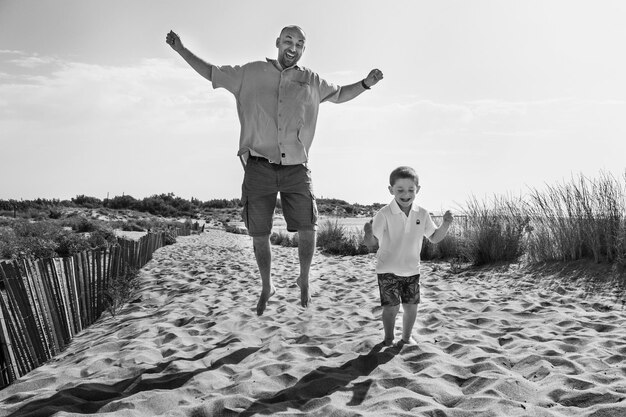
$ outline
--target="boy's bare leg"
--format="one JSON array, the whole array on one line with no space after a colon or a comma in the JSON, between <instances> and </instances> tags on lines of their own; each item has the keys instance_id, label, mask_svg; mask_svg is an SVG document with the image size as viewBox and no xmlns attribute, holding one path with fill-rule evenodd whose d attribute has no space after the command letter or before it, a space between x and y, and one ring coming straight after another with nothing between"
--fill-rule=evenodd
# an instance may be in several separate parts
<instances>
[{"instance_id":1,"label":"boy's bare leg","mask_svg":"<svg viewBox=\"0 0 626 417\"><path fill-rule=\"evenodd\" d=\"M271 262L272 258L269 235L264 235L266 236L253 237L253 244L254 252L261 277L262 283L262 291L257 306L257 315L262 315L269 299L275 292L271 277Z\"/></svg>"},{"instance_id":2,"label":"boy's bare leg","mask_svg":"<svg viewBox=\"0 0 626 417\"><path fill-rule=\"evenodd\" d=\"M302 230L298 232L298 251L300 266L300 274L296 282L300 289L301 293L301 304L303 307L307 307L311 301L311 297L309 293L309 272L315 250L316 242L316 230Z\"/></svg>"},{"instance_id":3,"label":"boy's bare leg","mask_svg":"<svg viewBox=\"0 0 626 417\"><path fill-rule=\"evenodd\" d=\"M395 325L396 317L400 307L399 303L398 305L392 306L383 306L382 318L384 329L385 336L384 343L386 346L390 346L393 342L395 335Z\"/></svg>"},{"instance_id":4,"label":"boy's bare leg","mask_svg":"<svg viewBox=\"0 0 626 417\"><path fill-rule=\"evenodd\" d=\"M404 309L403 318L403 331L402 342L407 343L411 343L411 335L414 324L416 319L417 313L418 304L403 304L403 311Z\"/></svg>"}]
</instances>

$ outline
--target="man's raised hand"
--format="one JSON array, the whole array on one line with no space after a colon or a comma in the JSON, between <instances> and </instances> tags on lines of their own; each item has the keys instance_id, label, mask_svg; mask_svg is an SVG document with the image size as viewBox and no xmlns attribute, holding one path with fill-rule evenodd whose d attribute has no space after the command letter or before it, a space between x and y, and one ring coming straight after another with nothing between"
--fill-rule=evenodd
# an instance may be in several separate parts
<instances>
[{"instance_id":1,"label":"man's raised hand","mask_svg":"<svg viewBox=\"0 0 626 417\"><path fill-rule=\"evenodd\" d=\"M376 84L381 80L384 78L383 75L382 71L378 69L372 69L364 81L365 83L368 87L371 87Z\"/></svg>"},{"instance_id":2,"label":"man's raised hand","mask_svg":"<svg viewBox=\"0 0 626 417\"><path fill-rule=\"evenodd\" d=\"M171 30L166 36L166 43L170 45L175 51L179 51L183 46L179 36Z\"/></svg>"}]
</instances>

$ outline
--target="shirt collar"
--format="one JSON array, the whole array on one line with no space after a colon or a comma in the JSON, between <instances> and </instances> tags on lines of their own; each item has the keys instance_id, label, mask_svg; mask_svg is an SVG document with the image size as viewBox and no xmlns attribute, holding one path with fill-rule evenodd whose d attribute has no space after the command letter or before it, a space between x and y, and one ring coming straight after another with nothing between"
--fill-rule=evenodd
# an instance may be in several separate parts
<instances>
[{"instance_id":1,"label":"shirt collar","mask_svg":"<svg viewBox=\"0 0 626 417\"><path fill-rule=\"evenodd\" d=\"M304 70L296 64L293 66L286 69L281 69L280 70L281 66L276 59L266 58L266 61L274 66L277 70L282 71L284 71L288 69L294 69L300 71Z\"/></svg>"},{"instance_id":2,"label":"shirt collar","mask_svg":"<svg viewBox=\"0 0 626 417\"><path fill-rule=\"evenodd\" d=\"M402 210L395 199L395 197L390 204L390 207L392 214L399 214L403 212ZM411 210L416 212L419 211L419 207L416 202L415 199L412 204Z\"/></svg>"}]
</instances>

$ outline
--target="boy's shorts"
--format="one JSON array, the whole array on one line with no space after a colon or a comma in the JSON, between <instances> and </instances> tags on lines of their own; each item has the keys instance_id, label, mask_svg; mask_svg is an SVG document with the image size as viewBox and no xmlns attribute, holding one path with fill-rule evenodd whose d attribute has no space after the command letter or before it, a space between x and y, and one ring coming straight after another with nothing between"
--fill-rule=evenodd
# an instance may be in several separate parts
<instances>
[{"instance_id":1,"label":"boy's shorts","mask_svg":"<svg viewBox=\"0 0 626 417\"><path fill-rule=\"evenodd\" d=\"M381 301L381 306L395 306L401 303L406 304L418 304L420 301L420 274L406 277L396 275L392 273L377 274Z\"/></svg>"},{"instance_id":2,"label":"boy's shorts","mask_svg":"<svg viewBox=\"0 0 626 417\"><path fill-rule=\"evenodd\" d=\"M310 170L304 165L281 165L273 164L262 158L250 157L247 161L242 189L242 199L243 207L242 216L249 235L254 237L269 235L272 229L274 210L276 206L277 193L280 192L282 210L287 224L287 230L291 232L302 230L316 230L318 213L317 207L313 191Z\"/></svg>"}]
</instances>

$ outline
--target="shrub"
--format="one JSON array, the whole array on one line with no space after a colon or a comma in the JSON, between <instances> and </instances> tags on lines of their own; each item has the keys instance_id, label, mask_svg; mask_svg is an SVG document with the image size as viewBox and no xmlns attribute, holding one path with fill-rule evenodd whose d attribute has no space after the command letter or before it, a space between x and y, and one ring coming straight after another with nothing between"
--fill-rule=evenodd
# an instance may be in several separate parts
<instances>
[{"instance_id":1,"label":"shrub","mask_svg":"<svg viewBox=\"0 0 626 417\"><path fill-rule=\"evenodd\" d=\"M462 236L453 234L451 230L447 236L443 240L436 244L431 242L426 238L424 239L420 256L421 260L445 260L457 258L464 256L462 247Z\"/></svg>"},{"instance_id":2,"label":"shrub","mask_svg":"<svg viewBox=\"0 0 626 417\"><path fill-rule=\"evenodd\" d=\"M87 240L91 248L107 248L117 243L117 238L113 229L106 225L100 225L98 229L88 234Z\"/></svg>"},{"instance_id":3,"label":"shrub","mask_svg":"<svg viewBox=\"0 0 626 417\"><path fill-rule=\"evenodd\" d=\"M15 232L12 228L8 227L0 227L0 259L9 259L14 257L14 255L18 253L17 237Z\"/></svg>"},{"instance_id":4,"label":"shrub","mask_svg":"<svg viewBox=\"0 0 626 417\"><path fill-rule=\"evenodd\" d=\"M474 198L468 202L467 214L468 222L465 242L462 248L462 255L476 266L501 262L517 262L524 252L524 236L529 220L522 210L523 204L520 200L514 200L502 198L494 198L493 203L490 207L484 202L479 202Z\"/></svg>"},{"instance_id":5,"label":"shrub","mask_svg":"<svg viewBox=\"0 0 626 417\"><path fill-rule=\"evenodd\" d=\"M125 222L121 225L121 229L124 231L136 231L140 232L145 231L145 228L141 226L135 222Z\"/></svg>"},{"instance_id":6,"label":"shrub","mask_svg":"<svg viewBox=\"0 0 626 417\"><path fill-rule=\"evenodd\" d=\"M18 253L13 255L14 258L48 258L57 256L56 249L58 245L56 241L46 237L29 236L18 239Z\"/></svg>"},{"instance_id":7,"label":"shrub","mask_svg":"<svg viewBox=\"0 0 626 417\"><path fill-rule=\"evenodd\" d=\"M15 232L18 237L39 237L47 239L54 240L61 234L65 232L59 224L52 222L33 222L22 220L13 222L12 226Z\"/></svg>"},{"instance_id":8,"label":"shrub","mask_svg":"<svg viewBox=\"0 0 626 417\"><path fill-rule=\"evenodd\" d=\"M75 197L77 198L73 198L72 197L71 202L78 206L88 208L94 208L101 207L103 203L102 202L101 200L95 197L91 197L83 195L79 195Z\"/></svg>"},{"instance_id":9,"label":"shrub","mask_svg":"<svg viewBox=\"0 0 626 417\"><path fill-rule=\"evenodd\" d=\"M118 276L113 276L104 292L107 309L113 317L120 311L124 304L131 300L137 290L138 286L137 278L139 273L138 269L129 267L128 265L125 265L122 273Z\"/></svg>"},{"instance_id":10,"label":"shrub","mask_svg":"<svg viewBox=\"0 0 626 417\"><path fill-rule=\"evenodd\" d=\"M333 221L329 220L325 220L320 226L317 235L317 246L323 248L334 244L343 240L345 235L345 228L339 224L337 220Z\"/></svg>"},{"instance_id":11,"label":"shrub","mask_svg":"<svg viewBox=\"0 0 626 417\"><path fill-rule=\"evenodd\" d=\"M91 245L89 239L85 235L68 233L61 236L58 242L55 250L58 256L63 257L68 257L80 252L91 249Z\"/></svg>"},{"instance_id":12,"label":"shrub","mask_svg":"<svg viewBox=\"0 0 626 417\"><path fill-rule=\"evenodd\" d=\"M12 230L4 229L0 235L0 239L4 242L0 245L2 252L2 258L18 258L33 257L44 258L56 256L56 251L57 243L65 232L59 225L52 223L33 223L28 221L20 220L12 223L11 226Z\"/></svg>"},{"instance_id":13,"label":"shrub","mask_svg":"<svg viewBox=\"0 0 626 417\"><path fill-rule=\"evenodd\" d=\"M293 234L283 231L277 232L273 232L270 237L270 242L275 245L278 245L286 247L298 247L298 242L299 242L297 233Z\"/></svg>"},{"instance_id":14,"label":"shrub","mask_svg":"<svg viewBox=\"0 0 626 417\"><path fill-rule=\"evenodd\" d=\"M176 243L176 235L175 231L170 229L167 229L163 231L165 232L164 236L164 245L172 245Z\"/></svg>"},{"instance_id":15,"label":"shrub","mask_svg":"<svg viewBox=\"0 0 626 417\"><path fill-rule=\"evenodd\" d=\"M363 242L364 237L362 231L355 235L347 235L345 227L339 225L337 221L326 220L321 226L317 235L317 246L321 248L325 253L339 255L357 255L370 253L368 249Z\"/></svg>"},{"instance_id":16,"label":"shrub","mask_svg":"<svg viewBox=\"0 0 626 417\"><path fill-rule=\"evenodd\" d=\"M224 230L227 232L235 234L248 234L248 232L246 228L240 226L228 224L224 224Z\"/></svg>"},{"instance_id":17,"label":"shrub","mask_svg":"<svg viewBox=\"0 0 626 417\"><path fill-rule=\"evenodd\" d=\"M351 256L368 254L369 252L368 248L363 243L360 239L354 236L348 236L350 237L345 237L338 241L327 242L325 246L322 247L322 250L326 253L336 255Z\"/></svg>"},{"instance_id":18,"label":"shrub","mask_svg":"<svg viewBox=\"0 0 626 417\"><path fill-rule=\"evenodd\" d=\"M72 228L75 231L79 233L86 233L95 231L101 228L99 224L84 217L80 217L77 221L73 223Z\"/></svg>"},{"instance_id":19,"label":"shrub","mask_svg":"<svg viewBox=\"0 0 626 417\"><path fill-rule=\"evenodd\" d=\"M107 201L107 207L114 209L132 209L138 206L138 201L130 195L125 195L123 196L117 196Z\"/></svg>"},{"instance_id":20,"label":"shrub","mask_svg":"<svg viewBox=\"0 0 626 417\"><path fill-rule=\"evenodd\" d=\"M207 209L213 208L215 209L235 208L243 206L240 199L225 200L227 199L214 199L205 202L201 204L201 207Z\"/></svg>"}]
</instances>

